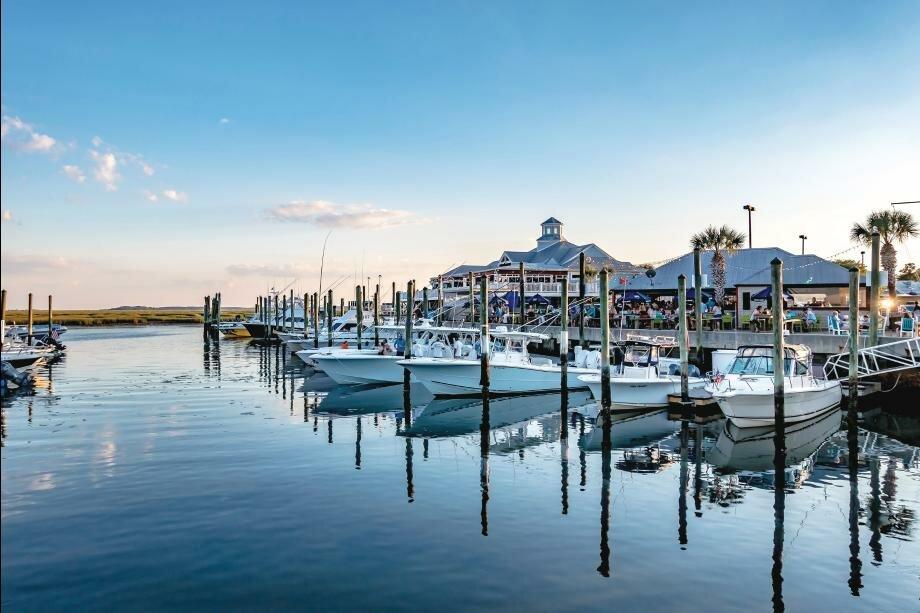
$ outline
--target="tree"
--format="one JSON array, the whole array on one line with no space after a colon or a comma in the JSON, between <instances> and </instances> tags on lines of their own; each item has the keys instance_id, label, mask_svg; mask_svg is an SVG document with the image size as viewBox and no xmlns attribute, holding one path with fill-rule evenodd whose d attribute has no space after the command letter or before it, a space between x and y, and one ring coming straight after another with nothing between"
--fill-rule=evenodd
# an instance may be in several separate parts
<instances>
[{"instance_id":1,"label":"tree","mask_svg":"<svg viewBox=\"0 0 920 613\"><path fill-rule=\"evenodd\" d=\"M732 254L743 246L747 236L742 232L737 231L726 225L720 227L710 226L691 237L691 246L703 250L713 250L710 266L715 294L715 301L721 305L724 297L726 274L725 254ZM700 291L701 287L695 290Z\"/></svg>"},{"instance_id":2,"label":"tree","mask_svg":"<svg viewBox=\"0 0 920 613\"><path fill-rule=\"evenodd\" d=\"M896 292L897 270L897 251L894 245L904 242L910 238L920 235L920 227L910 214L904 211L894 210L871 211L864 224L854 223L850 231L851 240L871 247L873 227L878 229L881 243L880 254L882 268L888 272L888 288L889 296L894 296Z\"/></svg>"},{"instance_id":3,"label":"tree","mask_svg":"<svg viewBox=\"0 0 920 613\"><path fill-rule=\"evenodd\" d=\"M858 260L846 258L842 258L833 260L833 262L842 267L848 270L854 268L858 269L862 273L866 272L866 267Z\"/></svg>"},{"instance_id":4,"label":"tree","mask_svg":"<svg viewBox=\"0 0 920 613\"><path fill-rule=\"evenodd\" d=\"M898 274L899 279L913 281L920 281L920 271L915 263L905 263Z\"/></svg>"}]
</instances>

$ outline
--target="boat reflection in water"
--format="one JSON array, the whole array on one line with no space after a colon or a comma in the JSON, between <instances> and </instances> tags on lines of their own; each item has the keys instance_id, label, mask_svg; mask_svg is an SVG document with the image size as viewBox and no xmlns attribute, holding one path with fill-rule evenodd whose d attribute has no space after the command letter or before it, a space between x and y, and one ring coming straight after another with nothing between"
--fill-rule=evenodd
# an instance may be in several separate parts
<instances>
[{"instance_id":1,"label":"boat reflection in water","mask_svg":"<svg viewBox=\"0 0 920 613\"><path fill-rule=\"evenodd\" d=\"M383 412L400 411L404 409L404 387L400 384L390 384L388 385L337 385L330 390L319 406L319 412L327 414L342 415L353 415ZM432 401L433 397L422 385L410 385L410 406L415 407L423 406Z\"/></svg>"},{"instance_id":2,"label":"boat reflection in water","mask_svg":"<svg viewBox=\"0 0 920 613\"><path fill-rule=\"evenodd\" d=\"M673 451L679 444L676 437L680 424L668 419L667 409L656 410L625 413L611 413L611 447L624 450L623 457L615 462L616 468L623 471L641 473L653 473L662 470L674 461L675 457ZM598 424L591 430L579 437L579 445L583 451L603 451L603 430Z\"/></svg>"},{"instance_id":3,"label":"boat reflection in water","mask_svg":"<svg viewBox=\"0 0 920 613\"><path fill-rule=\"evenodd\" d=\"M408 436L448 436L464 434L479 431L483 420L483 401L477 398L434 398L415 418L411 427L404 432ZM535 417L551 413L559 413L561 405L561 394L557 393L494 397L489 400L489 428L493 430L526 421ZM569 391L569 405L581 406L590 402L590 393L586 391Z\"/></svg>"},{"instance_id":4,"label":"boat reflection in water","mask_svg":"<svg viewBox=\"0 0 920 613\"><path fill-rule=\"evenodd\" d=\"M730 421L726 421L723 429L715 443L707 452L707 461L721 473L738 473L739 481L751 486L773 487L774 478L775 427L740 428ZM829 438L840 429L842 412L838 408L817 417L789 425L785 429L786 452L785 456L786 476L785 480L787 487L798 487L810 476L814 465L814 455Z\"/></svg>"}]
</instances>

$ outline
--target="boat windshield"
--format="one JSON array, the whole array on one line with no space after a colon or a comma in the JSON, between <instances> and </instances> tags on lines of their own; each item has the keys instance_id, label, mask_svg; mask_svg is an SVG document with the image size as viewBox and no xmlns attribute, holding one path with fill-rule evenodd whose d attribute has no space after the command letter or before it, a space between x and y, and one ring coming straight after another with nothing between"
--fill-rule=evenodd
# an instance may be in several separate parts
<instances>
[{"instance_id":1,"label":"boat windshield","mask_svg":"<svg viewBox=\"0 0 920 613\"><path fill-rule=\"evenodd\" d=\"M773 360L772 356L756 355L741 355L734 360L729 369L729 374L746 375L774 375ZM788 376L795 375L803 375L808 374L808 367L803 361L784 358L784 371Z\"/></svg>"},{"instance_id":2,"label":"boat windshield","mask_svg":"<svg viewBox=\"0 0 920 613\"><path fill-rule=\"evenodd\" d=\"M629 345L625 348L624 359L624 363L647 365L657 363L657 352L653 351L653 347L648 345Z\"/></svg>"}]
</instances>

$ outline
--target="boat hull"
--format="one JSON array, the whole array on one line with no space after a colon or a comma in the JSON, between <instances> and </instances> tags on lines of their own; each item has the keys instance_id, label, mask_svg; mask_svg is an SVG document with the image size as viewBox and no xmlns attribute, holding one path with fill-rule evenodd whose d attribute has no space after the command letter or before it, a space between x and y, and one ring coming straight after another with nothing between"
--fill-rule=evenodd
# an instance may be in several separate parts
<instances>
[{"instance_id":1,"label":"boat hull","mask_svg":"<svg viewBox=\"0 0 920 613\"><path fill-rule=\"evenodd\" d=\"M772 388L747 392L740 390L722 393L716 392L713 395L726 417L739 427L751 427L775 424L774 399ZM788 424L805 420L838 407L841 401L841 393L839 381L822 381L811 387L786 389L784 395L784 420Z\"/></svg>"},{"instance_id":2,"label":"boat hull","mask_svg":"<svg viewBox=\"0 0 920 613\"><path fill-rule=\"evenodd\" d=\"M637 378L611 377L610 384L611 403L621 408L627 409L660 407L668 405L668 395L681 392L681 382L680 377L666 377L643 379ZM583 377L582 381L587 384L595 399L599 401L602 394L601 375L593 374L587 377ZM691 377L688 382L689 388L694 389L702 388L707 381L703 378Z\"/></svg>"},{"instance_id":3,"label":"boat hull","mask_svg":"<svg viewBox=\"0 0 920 613\"><path fill-rule=\"evenodd\" d=\"M397 363L404 357L396 355L380 355L375 351L369 354L364 352L348 354L339 353L315 354L312 358L325 373L338 384L358 384L403 383L405 367Z\"/></svg>"},{"instance_id":4,"label":"boat hull","mask_svg":"<svg viewBox=\"0 0 920 613\"><path fill-rule=\"evenodd\" d=\"M470 395L481 392L481 363L475 360L450 360L421 358L403 362L417 380L436 396ZM489 392L493 394L522 394L552 392L559 392L561 388L560 368L551 366L491 364L490 369L490 379ZM595 372L589 369L569 368L568 390L586 389L586 385L577 379L579 375Z\"/></svg>"}]
</instances>

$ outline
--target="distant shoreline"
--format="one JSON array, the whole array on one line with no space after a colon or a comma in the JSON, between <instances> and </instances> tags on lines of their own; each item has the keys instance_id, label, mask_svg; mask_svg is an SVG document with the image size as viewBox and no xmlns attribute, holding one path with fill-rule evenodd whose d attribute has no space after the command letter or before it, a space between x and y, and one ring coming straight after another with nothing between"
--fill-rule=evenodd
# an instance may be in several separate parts
<instances>
[{"instance_id":1,"label":"distant shoreline","mask_svg":"<svg viewBox=\"0 0 920 613\"><path fill-rule=\"evenodd\" d=\"M67 326L99 326L122 325L172 324L203 324L203 313L184 309L171 310L163 309L126 310L102 309L100 310L62 310L53 312L53 322ZM27 323L27 310L7 310L6 317L6 325L23 325ZM251 314L251 309L222 309L222 320L232 320L237 316L248 318ZM34 327L47 326L47 311L36 310L33 315L33 323Z\"/></svg>"}]
</instances>

